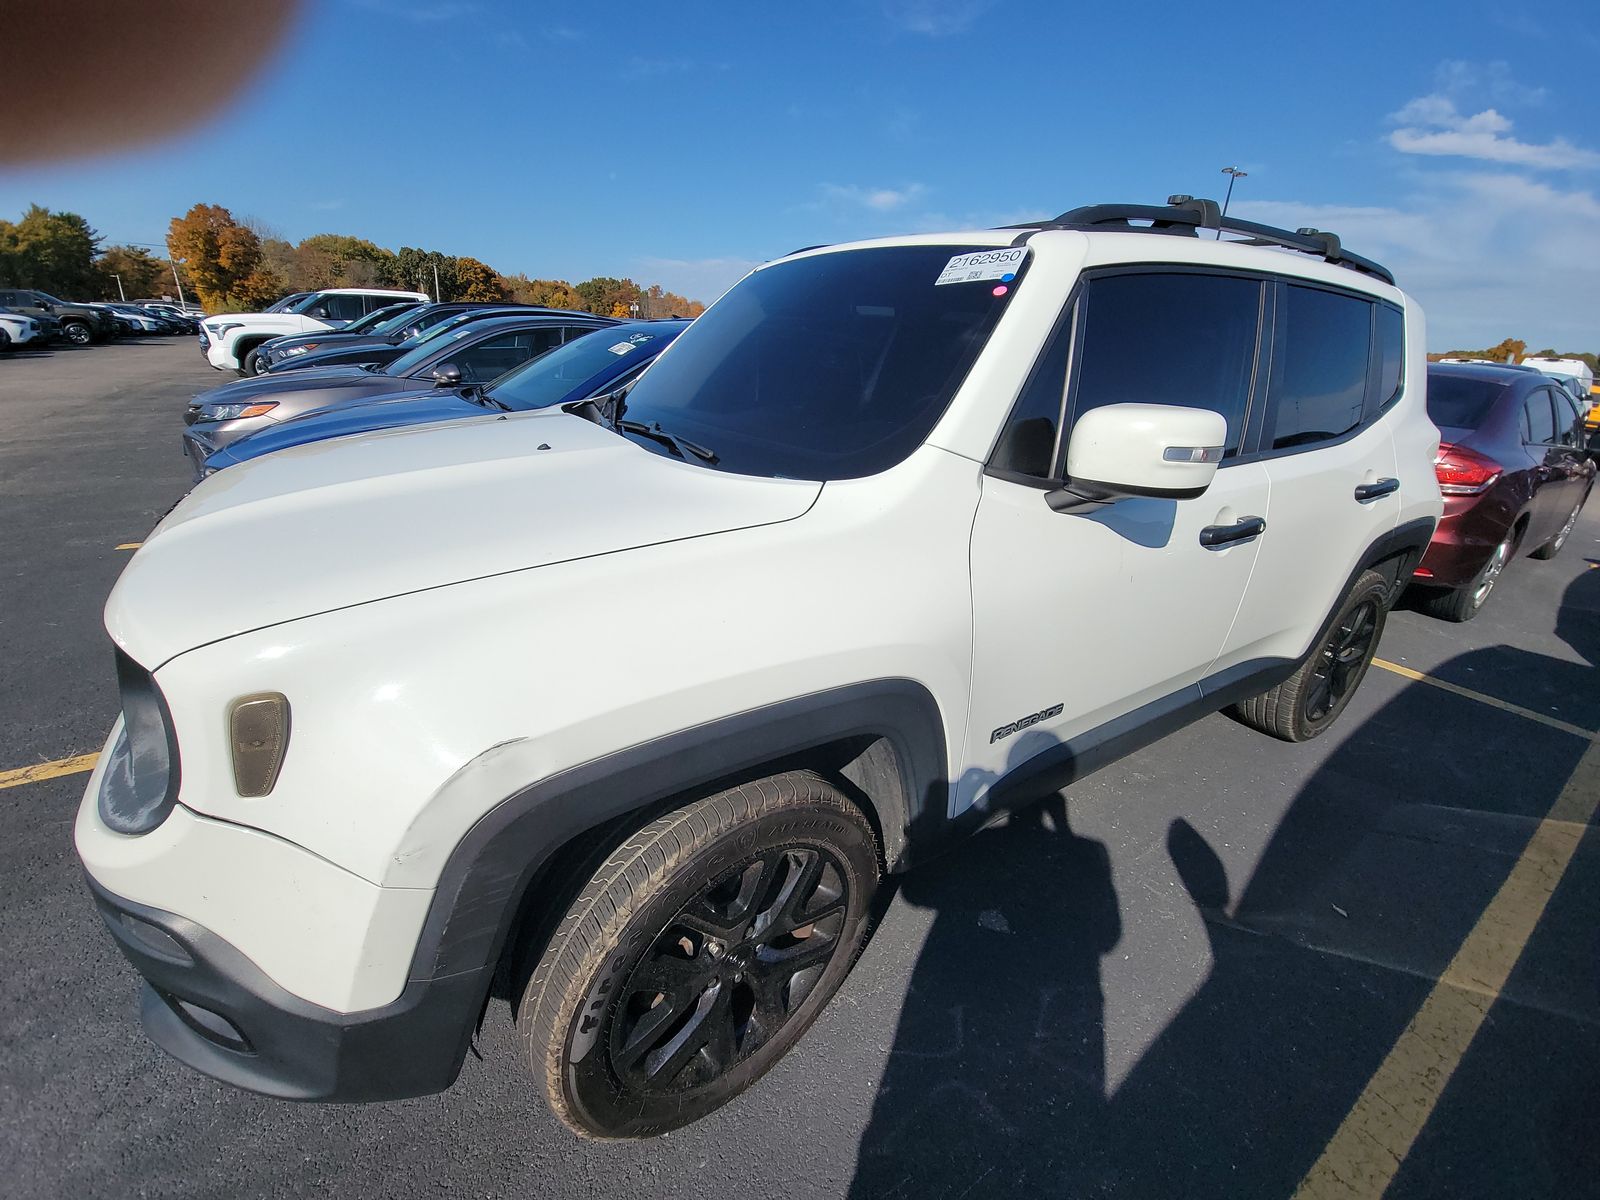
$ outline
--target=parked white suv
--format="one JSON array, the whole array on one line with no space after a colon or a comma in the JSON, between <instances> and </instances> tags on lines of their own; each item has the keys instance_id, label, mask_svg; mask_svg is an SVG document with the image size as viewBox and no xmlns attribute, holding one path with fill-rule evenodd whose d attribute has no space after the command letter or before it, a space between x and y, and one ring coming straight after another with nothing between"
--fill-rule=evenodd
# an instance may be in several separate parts
<instances>
[{"instance_id":1,"label":"parked white suv","mask_svg":"<svg viewBox=\"0 0 1600 1200\"><path fill-rule=\"evenodd\" d=\"M281 309L276 305L261 313L228 313L206 318L200 323L199 340L202 353L213 368L245 374L251 352L266 341L277 337L343 326L374 311L405 300L428 301L427 293L373 288L335 288L302 295Z\"/></svg>"},{"instance_id":2,"label":"parked white suv","mask_svg":"<svg viewBox=\"0 0 1600 1200\"><path fill-rule=\"evenodd\" d=\"M1442 513L1426 412L1423 315L1378 266L1346 253L1331 235L1226 224L1276 248L1193 236L1220 224L1215 203L1176 198L1171 206L1098 206L1025 228L895 238L801 251L755 270L680 336L625 397L293 448L206 480L160 523L128 565L107 606L124 704L78 814L75 842L114 938L146 979L143 1023L158 1044L209 1075L282 1098L380 1100L449 1087L490 996L510 999L533 1076L562 1120L591 1137L651 1135L697 1118L756 1081L798 1038L842 981L862 944L880 876L1192 719L1232 704L1245 721L1291 742L1322 733L1362 681L1383 624Z\"/></svg>"}]
</instances>

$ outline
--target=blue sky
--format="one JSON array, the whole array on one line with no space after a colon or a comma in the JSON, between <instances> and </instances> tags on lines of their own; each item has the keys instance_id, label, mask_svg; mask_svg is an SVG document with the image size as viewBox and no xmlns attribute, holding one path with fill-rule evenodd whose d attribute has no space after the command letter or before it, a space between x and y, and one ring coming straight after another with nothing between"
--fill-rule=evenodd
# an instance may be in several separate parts
<instances>
[{"instance_id":1,"label":"blue sky","mask_svg":"<svg viewBox=\"0 0 1600 1200\"><path fill-rule=\"evenodd\" d=\"M1600 41L1587 6L1471 3L1134 6L1006 0L869 0L856 4L578 4L457 0L332 0L307 6L286 45L224 110L178 140L86 162L11 170L0 181L0 212L11 216L30 201L81 212L111 241L162 242L168 220L197 201L220 203L293 239L328 231L476 256L503 271L572 279L621 274L709 300L754 263L806 244L911 230L1007 222L1107 199L1158 201L1173 191L1221 197L1225 164L1248 170L1233 199L1241 216L1336 230L1353 249L1384 261L1429 311L1431 349L1487 344L1509 334L1563 349L1600 349L1600 85Z\"/></svg>"}]
</instances>

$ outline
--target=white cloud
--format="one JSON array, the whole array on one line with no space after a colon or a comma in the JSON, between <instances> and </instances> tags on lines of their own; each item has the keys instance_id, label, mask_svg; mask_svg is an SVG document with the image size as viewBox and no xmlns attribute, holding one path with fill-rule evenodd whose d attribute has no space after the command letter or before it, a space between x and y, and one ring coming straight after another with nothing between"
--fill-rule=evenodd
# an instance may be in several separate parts
<instances>
[{"instance_id":1,"label":"white cloud","mask_svg":"<svg viewBox=\"0 0 1600 1200\"><path fill-rule=\"evenodd\" d=\"M1511 136L1512 121L1493 107L1468 115L1461 113L1450 95L1437 91L1411 100L1389 118L1400 126L1388 135L1389 144L1403 153L1474 158L1485 161L1549 169L1574 169L1600 166L1600 153L1576 145L1560 137L1546 143L1528 143Z\"/></svg>"},{"instance_id":2,"label":"white cloud","mask_svg":"<svg viewBox=\"0 0 1600 1200\"><path fill-rule=\"evenodd\" d=\"M900 188L880 187L868 187L823 183L819 189L823 201L845 205L858 205L880 212L888 212L898 210L921 198L928 191L922 183L913 183Z\"/></svg>"},{"instance_id":3,"label":"white cloud","mask_svg":"<svg viewBox=\"0 0 1600 1200\"><path fill-rule=\"evenodd\" d=\"M1428 317L1428 349L1436 351L1489 346L1508 336L1522 338L1532 345L1591 350L1600 331L1591 283L1580 264L1600 260L1600 201L1591 190L1562 188L1506 171L1439 172L1427 178L1421 191L1392 206L1326 206L1266 200L1234 201L1232 212L1287 229L1308 226L1335 231L1350 250L1377 260L1393 270L1399 286L1418 300Z\"/></svg>"},{"instance_id":4,"label":"white cloud","mask_svg":"<svg viewBox=\"0 0 1600 1200\"><path fill-rule=\"evenodd\" d=\"M996 0L884 0L884 14L891 23L904 31L931 37L946 37L961 33L993 6Z\"/></svg>"}]
</instances>

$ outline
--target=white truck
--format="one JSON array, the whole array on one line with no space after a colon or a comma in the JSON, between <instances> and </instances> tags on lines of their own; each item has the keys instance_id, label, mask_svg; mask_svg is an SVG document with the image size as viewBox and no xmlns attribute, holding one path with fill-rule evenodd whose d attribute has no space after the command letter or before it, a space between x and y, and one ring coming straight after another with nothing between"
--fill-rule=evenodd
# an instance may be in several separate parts
<instances>
[{"instance_id":1,"label":"white truck","mask_svg":"<svg viewBox=\"0 0 1600 1200\"><path fill-rule=\"evenodd\" d=\"M340 327L375 310L403 301L428 301L427 293L375 288L333 288L293 297L281 308L278 304L260 313L228 313L204 318L198 331L201 352L212 367L242 374L248 373L252 351L268 340L282 336Z\"/></svg>"},{"instance_id":2,"label":"white truck","mask_svg":"<svg viewBox=\"0 0 1600 1200\"><path fill-rule=\"evenodd\" d=\"M1521 365L1532 367L1544 374L1560 380L1566 386L1580 406L1580 412L1585 413L1595 402L1594 392L1595 378L1593 369L1582 359L1530 357L1523 359Z\"/></svg>"}]
</instances>

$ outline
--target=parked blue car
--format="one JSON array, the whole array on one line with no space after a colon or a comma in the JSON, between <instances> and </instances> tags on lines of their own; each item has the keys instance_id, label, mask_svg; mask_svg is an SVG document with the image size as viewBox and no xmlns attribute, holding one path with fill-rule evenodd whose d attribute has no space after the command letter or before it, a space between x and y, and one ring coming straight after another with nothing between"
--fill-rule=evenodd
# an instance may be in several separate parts
<instances>
[{"instance_id":1,"label":"parked blue car","mask_svg":"<svg viewBox=\"0 0 1600 1200\"><path fill-rule=\"evenodd\" d=\"M234 441L204 458L200 476L282 449L337 437L484 415L486 411L527 411L600 396L628 384L691 323L676 319L620 323L594 331L537 357L484 386L449 387L377 397L363 396L346 403L336 402Z\"/></svg>"}]
</instances>

